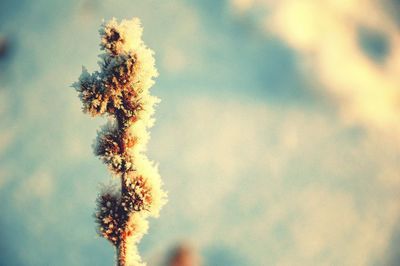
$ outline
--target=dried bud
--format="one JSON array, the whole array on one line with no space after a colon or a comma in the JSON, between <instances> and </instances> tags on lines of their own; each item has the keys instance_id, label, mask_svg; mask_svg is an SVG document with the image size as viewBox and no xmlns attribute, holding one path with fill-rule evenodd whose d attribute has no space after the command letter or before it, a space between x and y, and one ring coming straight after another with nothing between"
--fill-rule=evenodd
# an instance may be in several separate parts
<instances>
[{"instance_id":1,"label":"dried bud","mask_svg":"<svg viewBox=\"0 0 400 266\"><path fill-rule=\"evenodd\" d=\"M97 210L95 214L96 223L98 224L98 230L100 235L107 239L115 245L116 245L119 239L120 233L119 228L121 223L119 215L119 199L117 195L110 193L100 194L97 200Z\"/></svg>"},{"instance_id":2,"label":"dried bud","mask_svg":"<svg viewBox=\"0 0 400 266\"><path fill-rule=\"evenodd\" d=\"M98 132L98 136L96 141L93 146L95 155L100 157L102 160L109 168L112 171L116 174L120 174L124 172L128 172L133 170L132 156L130 155L129 150L134 144L136 142L134 137L127 131L120 131L116 125L112 123L108 123Z\"/></svg>"},{"instance_id":3,"label":"dried bud","mask_svg":"<svg viewBox=\"0 0 400 266\"><path fill-rule=\"evenodd\" d=\"M138 212L144 210L148 210L152 202L151 190L146 180L141 176L136 177L132 176L126 180L125 188L127 192L122 196L121 200L121 204L126 212Z\"/></svg>"},{"instance_id":4,"label":"dried bud","mask_svg":"<svg viewBox=\"0 0 400 266\"><path fill-rule=\"evenodd\" d=\"M101 47L110 53L114 55L116 55L122 52L123 50L122 46L123 48L124 39L122 38L120 33L119 33L117 28L111 27L110 27L105 28L105 29L101 44Z\"/></svg>"},{"instance_id":5,"label":"dried bud","mask_svg":"<svg viewBox=\"0 0 400 266\"><path fill-rule=\"evenodd\" d=\"M106 110L108 103L108 97L105 93L105 89L103 85L100 80L98 71L90 75L84 67L83 69L79 81L73 84L73 87L79 92L79 96L83 104L83 111L93 116L102 115Z\"/></svg>"}]
</instances>

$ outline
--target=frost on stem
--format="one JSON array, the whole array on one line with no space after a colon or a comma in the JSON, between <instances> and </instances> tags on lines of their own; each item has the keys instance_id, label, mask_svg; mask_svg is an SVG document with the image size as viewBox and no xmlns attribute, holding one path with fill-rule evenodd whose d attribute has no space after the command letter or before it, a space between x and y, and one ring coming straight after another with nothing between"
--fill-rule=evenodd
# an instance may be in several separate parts
<instances>
[{"instance_id":1,"label":"frost on stem","mask_svg":"<svg viewBox=\"0 0 400 266\"><path fill-rule=\"evenodd\" d=\"M129 171L133 171L132 157L128 150L132 148L136 141L134 136L129 132L120 131L117 125L109 122L98 132L98 136L96 141L93 146L94 152L95 155L99 156L102 160L109 168L114 174L121 174Z\"/></svg>"},{"instance_id":2,"label":"frost on stem","mask_svg":"<svg viewBox=\"0 0 400 266\"><path fill-rule=\"evenodd\" d=\"M150 95L149 90L154 83L153 78L157 76L157 71L154 66L153 52L145 46L141 38L142 30L139 19L135 18L131 20L124 20L119 23L114 19L104 23L99 30L101 37L100 49L104 51L100 56L99 66L100 70L90 74L84 67L78 82L73 84L83 104L83 111L93 116L108 115L110 121L98 131L98 136L93 146L94 152L108 167L111 173L120 179L121 188L105 187L100 193L97 199L97 208L95 216L99 234L111 242L117 249L118 265L142 265L140 257L137 253L137 244L148 228L147 217L151 216L156 217L166 201L166 194L162 189L162 183L156 166L144 154L149 137L148 130L153 124L154 106L160 101L157 97Z\"/></svg>"}]
</instances>

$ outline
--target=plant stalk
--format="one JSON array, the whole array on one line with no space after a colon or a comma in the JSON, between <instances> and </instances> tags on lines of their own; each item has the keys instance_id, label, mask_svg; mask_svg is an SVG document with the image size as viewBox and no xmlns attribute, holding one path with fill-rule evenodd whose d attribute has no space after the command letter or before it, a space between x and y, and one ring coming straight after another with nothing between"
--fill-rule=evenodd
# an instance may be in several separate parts
<instances>
[{"instance_id":1,"label":"plant stalk","mask_svg":"<svg viewBox=\"0 0 400 266\"><path fill-rule=\"evenodd\" d=\"M126 241L125 239L121 239L117 246L117 266L127 266L126 261L126 256L127 250L126 245Z\"/></svg>"}]
</instances>

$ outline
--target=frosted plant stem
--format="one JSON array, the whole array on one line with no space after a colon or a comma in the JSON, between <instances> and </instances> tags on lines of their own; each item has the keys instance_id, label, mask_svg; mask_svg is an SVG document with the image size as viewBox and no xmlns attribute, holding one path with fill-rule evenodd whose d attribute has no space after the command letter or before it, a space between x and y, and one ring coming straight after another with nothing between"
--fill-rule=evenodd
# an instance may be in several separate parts
<instances>
[{"instance_id":1,"label":"frosted plant stem","mask_svg":"<svg viewBox=\"0 0 400 266\"><path fill-rule=\"evenodd\" d=\"M103 23L100 29L101 41L101 49L104 53L100 54L99 66L100 70L90 74L84 67L78 82L74 83L73 87L78 91L83 104L83 111L93 116L107 116L109 119L107 124L101 128L94 146L94 153L107 165L113 177L120 179L120 189L110 185L103 188L97 199L97 208L95 216L99 234L108 240L116 247L117 255L117 266L135 266L144 265L137 251L137 245L148 228L148 217L157 217L161 208L166 203L166 194L162 189L162 183L156 164L149 160L145 153L149 134L148 130L153 124L154 106L159 102L158 98L150 94L149 88L154 84L153 78L157 76L153 51L146 46L141 39L142 29L139 19L135 18L131 20L124 20L119 23L114 19Z\"/></svg>"},{"instance_id":2,"label":"frosted plant stem","mask_svg":"<svg viewBox=\"0 0 400 266\"><path fill-rule=\"evenodd\" d=\"M126 256L128 251L126 245L126 239L124 238L118 243L117 248L117 266L127 266L126 261Z\"/></svg>"}]
</instances>

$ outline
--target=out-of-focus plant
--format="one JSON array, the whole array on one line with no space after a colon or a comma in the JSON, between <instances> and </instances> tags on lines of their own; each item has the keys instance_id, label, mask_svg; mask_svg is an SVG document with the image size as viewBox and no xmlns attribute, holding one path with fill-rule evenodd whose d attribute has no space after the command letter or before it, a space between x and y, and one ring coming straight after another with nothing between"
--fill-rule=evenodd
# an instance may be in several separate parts
<instances>
[{"instance_id":1,"label":"out-of-focus plant","mask_svg":"<svg viewBox=\"0 0 400 266\"><path fill-rule=\"evenodd\" d=\"M97 209L95 215L99 234L111 242L117 249L117 265L144 265L137 251L137 243L147 231L148 227L147 217L152 216L158 216L160 209L166 201L166 194L162 189L162 183L156 166L144 154L149 137L147 129L153 125L154 106L160 101L157 97L150 95L149 90L154 83L153 78L158 75L152 50L146 47L142 40L142 29L139 19L134 18L130 20L123 20L120 24L114 19L103 23L99 31L101 36L101 50L105 52L100 54L99 69L90 75L84 67L78 82L74 83L73 87L78 91L83 104L83 111L93 116L107 115L109 121L98 133L97 139L94 145L94 152L107 165L113 176L120 178L120 188L109 186L105 186L100 193L97 200Z\"/></svg>"},{"instance_id":2,"label":"out-of-focus plant","mask_svg":"<svg viewBox=\"0 0 400 266\"><path fill-rule=\"evenodd\" d=\"M199 266L200 264L200 259L195 249L186 243L182 243L178 245L171 251L171 252L165 266Z\"/></svg>"}]
</instances>

